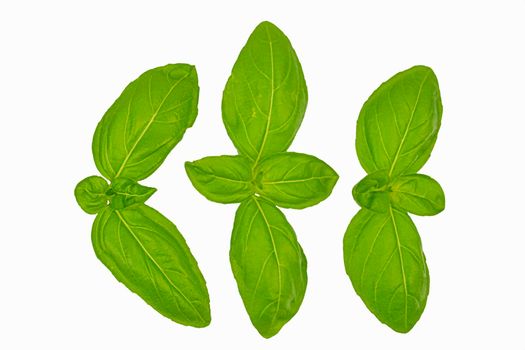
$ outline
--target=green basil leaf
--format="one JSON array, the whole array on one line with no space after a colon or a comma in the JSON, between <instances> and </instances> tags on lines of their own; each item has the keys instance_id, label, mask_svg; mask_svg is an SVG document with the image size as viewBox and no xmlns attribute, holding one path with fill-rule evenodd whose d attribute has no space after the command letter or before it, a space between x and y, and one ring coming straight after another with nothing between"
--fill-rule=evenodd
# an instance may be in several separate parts
<instances>
[{"instance_id":1,"label":"green basil leaf","mask_svg":"<svg viewBox=\"0 0 525 350\"><path fill-rule=\"evenodd\" d=\"M231 203L240 202L247 198L253 194L252 177L252 165L248 158L241 156L211 156L192 162L185 162L185 168L188 176L194 187L204 196L209 200L221 203Z\"/></svg>"},{"instance_id":2,"label":"green basil leaf","mask_svg":"<svg viewBox=\"0 0 525 350\"><path fill-rule=\"evenodd\" d=\"M400 209L418 215L436 215L445 209L445 196L440 184L429 176L420 174L413 174L399 177L393 181L390 187L391 191L389 194L391 202Z\"/></svg>"},{"instance_id":3,"label":"green basil leaf","mask_svg":"<svg viewBox=\"0 0 525 350\"><path fill-rule=\"evenodd\" d=\"M240 154L247 156L256 164L264 157L273 153L286 151L292 142L304 116L307 103L307 90L301 66L296 54L288 38L274 25L268 22L262 22L254 30L238 57L224 91L222 106L223 120L229 136Z\"/></svg>"},{"instance_id":4,"label":"green basil leaf","mask_svg":"<svg viewBox=\"0 0 525 350\"><path fill-rule=\"evenodd\" d=\"M111 180L120 177L126 177L136 181L143 179L149 176L160 166L168 154L181 139L186 129L192 126L197 114L198 89L197 73L193 66L185 64L172 64L149 70L127 86L121 95L108 110L98 125L95 133L92 146L95 163L100 172L107 178Z\"/></svg>"},{"instance_id":5,"label":"green basil leaf","mask_svg":"<svg viewBox=\"0 0 525 350\"><path fill-rule=\"evenodd\" d=\"M378 171L368 175L357 184L354 187L352 193L355 200L362 208L364 208L381 213L384 213L388 211L390 206L389 193L388 195L389 181L387 171L383 170L382 171Z\"/></svg>"},{"instance_id":6,"label":"green basil leaf","mask_svg":"<svg viewBox=\"0 0 525 350\"><path fill-rule=\"evenodd\" d=\"M231 242L230 257L232 268L243 302L253 324L261 335L266 338L274 336L297 312L302 302L305 292L307 281L306 267L307 263L301 247L292 228L281 211L266 201L256 197L252 197L241 204L238 209L236 214Z\"/></svg>"},{"instance_id":7,"label":"green basil leaf","mask_svg":"<svg viewBox=\"0 0 525 350\"><path fill-rule=\"evenodd\" d=\"M184 325L199 327L207 326L210 322L209 298L205 282L196 261L175 225L155 210L143 204L138 204L122 210L115 210L109 207L99 213L93 225L92 242L96 255L120 282L143 299L158 312L174 321Z\"/></svg>"},{"instance_id":8,"label":"green basil leaf","mask_svg":"<svg viewBox=\"0 0 525 350\"><path fill-rule=\"evenodd\" d=\"M327 164L321 160L311 155L289 152L272 155L264 159L255 170L255 184L257 191L261 196L282 207L299 209L315 205L327 198L330 194L338 179L337 173Z\"/></svg>"},{"instance_id":9,"label":"green basil leaf","mask_svg":"<svg viewBox=\"0 0 525 350\"><path fill-rule=\"evenodd\" d=\"M413 327L420 317L425 307L429 290L429 275L418 232L411 219L406 213L390 208L387 213L378 213L364 209L360 210L352 220L346 232L344 239L344 258L346 271L352 282L354 288L369 309L379 320L398 332L406 333Z\"/></svg>"},{"instance_id":10,"label":"green basil leaf","mask_svg":"<svg viewBox=\"0 0 525 350\"><path fill-rule=\"evenodd\" d=\"M147 187L139 184L133 180L125 178L118 178L115 179L106 193L111 198L110 202L110 206L115 209L121 209L131 206L129 205L144 203L148 199L156 192L156 188Z\"/></svg>"},{"instance_id":11,"label":"green basil leaf","mask_svg":"<svg viewBox=\"0 0 525 350\"><path fill-rule=\"evenodd\" d=\"M430 68L423 66L417 66L397 74L378 88L369 98L364 105L360 113L357 124L356 143L357 154L361 164L368 174L380 170L387 170L389 177L395 177L401 174L415 173L422 167L429 157L435 143L441 122L442 108L438 83L436 76Z\"/></svg>"},{"instance_id":12,"label":"green basil leaf","mask_svg":"<svg viewBox=\"0 0 525 350\"><path fill-rule=\"evenodd\" d=\"M104 178L97 176L89 176L78 183L74 190L74 194L77 201L82 210L89 214L96 214L107 206L109 198L106 194L106 192L109 186L107 182Z\"/></svg>"}]
</instances>

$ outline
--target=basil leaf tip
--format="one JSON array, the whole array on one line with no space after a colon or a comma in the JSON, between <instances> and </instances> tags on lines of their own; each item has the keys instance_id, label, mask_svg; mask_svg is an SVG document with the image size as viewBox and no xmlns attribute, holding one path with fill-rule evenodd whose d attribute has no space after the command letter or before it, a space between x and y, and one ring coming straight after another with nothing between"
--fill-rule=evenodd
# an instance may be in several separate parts
<instances>
[{"instance_id":1,"label":"basil leaf tip","mask_svg":"<svg viewBox=\"0 0 525 350\"><path fill-rule=\"evenodd\" d=\"M306 259L293 229L277 206L300 209L317 204L329 196L338 179L337 173L326 163L310 155L292 152L287 152L302 122L307 104L307 87L298 57L289 40L281 30L269 22L263 22L256 27L238 56L224 90L222 104L222 117L227 132L238 152L236 156L220 156L208 157L185 164L187 175L197 191L210 200L221 203L241 203L235 217L230 248L230 260L233 274L250 320L259 333L266 338L274 336L298 311L304 297L307 282Z\"/></svg>"},{"instance_id":2,"label":"basil leaf tip","mask_svg":"<svg viewBox=\"0 0 525 350\"><path fill-rule=\"evenodd\" d=\"M211 321L209 299L206 283L197 263L183 237L174 224L157 211L144 204L157 189L137 183L150 175L161 165L168 154L181 139L186 129L192 126L197 114L198 84L195 67L185 64L170 64L147 71L127 86L120 96L103 116L96 129L92 145L93 156L98 170L110 183L100 176L91 176L81 181L76 187L74 193L79 206L89 214L97 214L92 229L92 244L97 257L111 272L114 277L161 314L180 324L197 327L207 326Z\"/></svg>"},{"instance_id":3,"label":"basil leaf tip","mask_svg":"<svg viewBox=\"0 0 525 350\"><path fill-rule=\"evenodd\" d=\"M445 209L445 197L442 188L434 179L417 173L428 159L434 146L441 123L442 107L437 77L429 67L416 66L393 76L379 87L364 104L358 118L356 137L356 149L359 160L367 175L353 189L352 193L355 200L362 208L351 221L344 236L343 248L345 268L355 290L368 308L379 320L397 332L408 333L420 318L425 308L429 291L429 273L419 234L408 213L419 215L434 215Z\"/></svg>"}]
</instances>

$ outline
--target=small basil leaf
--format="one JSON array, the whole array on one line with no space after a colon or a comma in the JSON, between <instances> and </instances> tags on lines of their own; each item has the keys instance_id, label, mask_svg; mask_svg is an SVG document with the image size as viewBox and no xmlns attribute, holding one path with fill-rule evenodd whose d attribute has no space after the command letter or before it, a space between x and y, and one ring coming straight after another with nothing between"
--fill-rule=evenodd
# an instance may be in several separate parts
<instances>
[{"instance_id":1,"label":"small basil leaf","mask_svg":"<svg viewBox=\"0 0 525 350\"><path fill-rule=\"evenodd\" d=\"M279 153L265 158L255 170L255 184L257 192L263 197L282 207L299 209L315 205L327 198L330 194L338 179L337 173L327 164L321 160L311 155L289 152L284 153Z\"/></svg>"},{"instance_id":2,"label":"small basil leaf","mask_svg":"<svg viewBox=\"0 0 525 350\"><path fill-rule=\"evenodd\" d=\"M105 195L108 188L108 183L104 178L97 176L89 176L78 183L74 190L74 194L77 201L82 210L89 214L96 214L107 206L109 198Z\"/></svg>"},{"instance_id":3,"label":"small basil leaf","mask_svg":"<svg viewBox=\"0 0 525 350\"><path fill-rule=\"evenodd\" d=\"M303 119L307 103L307 90L301 66L296 54L289 40L281 30L269 22L262 22L254 30L240 54L233 68L223 94L222 109L223 120L229 136L240 154L247 156L256 163L261 159L270 154L285 151L290 145Z\"/></svg>"},{"instance_id":4,"label":"small basil leaf","mask_svg":"<svg viewBox=\"0 0 525 350\"><path fill-rule=\"evenodd\" d=\"M389 196L387 192L389 185L389 179L386 171L378 171L364 177L360 182L356 184L352 191L353 196L355 200L361 207L381 213L384 213L388 211L390 206Z\"/></svg>"},{"instance_id":5,"label":"small basil leaf","mask_svg":"<svg viewBox=\"0 0 525 350\"><path fill-rule=\"evenodd\" d=\"M247 198L253 194L253 187L251 182L252 174L251 164L248 158L241 156L211 156L192 162L185 162L185 168L188 176L194 187L204 196L209 200L221 203L231 203L240 202Z\"/></svg>"},{"instance_id":6,"label":"small basil leaf","mask_svg":"<svg viewBox=\"0 0 525 350\"><path fill-rule=\"evenodd\" d=\"M198 91L197 72L193 66L185 64L171 64L165 66L152 69L144 73L137 79L128 85L122 93L105 114L96 129L92 146L95 163L100 172L107 178L111 180L120 177L126 177L136 181L146 178L154 172L162 163L168 154L181 139L186 129L192 126L197 114Z\"/></svg>"},{"instance_id":7,"label":"small basil leaf","mask_svg":"<svg viewBox=\"0 0 525 350\"><path fill-rule=\"evenodd\" d=\"M111 197L110 206L115 209L122 209L134 204L144 203L156 190L155 188L147 187L139 184L135 181L127 178L117 178L112 183L106 194Z\"/></svg>"},{"instance_id":8,"label":"small basil leaf","mask_svg":"<svg viewBox=\"0 0 525 350\"><path fill-rule=\"evenodd\" d=\"M307 281L306 267L307 263L301 247L292 228L281 211L267 201L253 197L243 202L239 207L236 214L231 242L230 257L233 273L237 282L238 288L246 309L254 326L263 337L269 338L275 335L294 315L298 310L304 297Z\"/></svg>"},{"instance_id":9,"label":"small basil leaf","mask_svg":"<svg viewBox=\"0 0 525 350\"><path fill-rule=\"evenodd\" d=\"M361 164L368 174L380 170L387 170L389 177L395 177L401 174L414 173L420 169L429 157L435 143L441 122L442 106L437 78L429 67L417 66L397 74L383 84L371 95L362 108L357 122L356 147L358 157Z\"/></svg>"},{"instance_id":10,"label":"small basil leaf","mask_svg":"<svg viewBox=\"0 0 525 350\"><path fill-rule=\"evenodd\" d=\"M119 281L132 291L137 294L158 312L174 321L184 325L203 327L210 323L209 298L205 282L196 261L175 225L155 210L143 204L139 204L122 210L115 210L110 207L99 213L93 225L92 234L92 243L97 256Z\"/></svg>"},{"instance_id":11,"label":"small basil leaf","mask_svg":"<svg viewBox=\"0 0 525 350\"><path fill-rule=\"evenodd\" d=\"M344 239L344 258L346 270L355 290L372 313L381 321L397 332L406 333L413 327L420 317L425 307L429 290L429 274L417 229L408 215L395 209L390 208L387 213L377 213L362 208L352 220L346 232Z\"/></svg>"},{"instance_id":12,"label":"small basil leaf","mask_svg":"<svg viewBox=\"0 0 525 350\"><path fill-rule=\"evenodd\" d=\"M389 193L391 202L400 209L418 215L436 215L445 209L445 195L439 183L427 175L417 174L401 176L394 180L390 187L391 192Z\"/></svg>"}]
</instances>

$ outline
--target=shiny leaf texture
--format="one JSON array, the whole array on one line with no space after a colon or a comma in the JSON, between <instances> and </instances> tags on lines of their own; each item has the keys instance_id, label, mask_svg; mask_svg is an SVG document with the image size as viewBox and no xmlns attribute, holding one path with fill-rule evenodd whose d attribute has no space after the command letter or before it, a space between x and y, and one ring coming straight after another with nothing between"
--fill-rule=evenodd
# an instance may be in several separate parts
<instances>
[{"instance_id":1,"label":"shiny leaf texture","mask_svg":"<svg viewBox=\"0 0 525 350\"><path fill-rule=\"evenodd\" d=\"M399 177L392 182L389 193L392 204L402 210L418 215L426 216L427 215L436 215L445 209L445 196L441 187L437 181L426 175L418 174L413 174Z\"/></svg>"},{"instance_id":2,"label":"shiny leaf texture","mask_svg":"<svg viewBox=\"0 0 525 350\"><path fill-rule=\"evenodd\" d=\"M235 219L231 242L230 257L233 272L242 298L247 311L253 324L262 336L269 338L276 334L297 312L302 302L305 292L307 281L306 269L307 263L303 251L296 238L295 233L282 212L269 202L256 197L252 197L243 202L238 208Z\"/></svg>"},{"instance_id":3,"label":"shiny leaf texture","mask_svg":"<svg viewBox=\"0 0 525 350\"><path fill-rule=\"evenodd\" d=\"M379 320L398 332L406 333L413 327L420 317L425 307L429 290L429 275L419 236L416 228L409 216L405 213L389 207L388 213L378 213L365 209L361 209L348 226L344 239L344 258L346 271L351 280L354 288L369 309Z\"/></svg>"},{"instance_id":4,"label":"shiny leaf texture","mask_svg":"<svg viewBox=\"0 0 525 350\"><path fill-rule=\"evenodd\" d=\"M262 22L254 30L238 57L224 91L222 105L223 120L229 136L240 154L245 155L257 164L261 159L270 154L286 151L292 142L304 116L307 103L307 89L301 66L296 54L289 40L280 29L268 22Z\"/></svg>"},{"instance_id":5,"label":"shiny leaf texture","mask_svg":"<svg viewBox=\"0 0 525 350\"><path fill-rule=\"evenodd\" d=\"M442 109L439 88L436 76L430 68L423 66L415 66L394 76L378 88L365 103L360 113L357 124L356 141L357 155L362 166L368 174L380 170L387 170L389 178L403 174L415 173L421 168L429 157L434 146L441 123Z\"/></svg>"},{"instance_id":6,"label":"shiny leaf texture","mask_svg":"<svg viewBox=\"0 0 525 350\"><path fill-rule=\"evenodd\" d=\"M95 163L100 173L110 180L120 177L125 177L137 181L145 178L152 174L162 163L168 154L181 139L186 129L192 126L197 114L197 106L199 90L196 71L193 66L185 64L172 64L149 70L127 86L120 96L109 109L99 123L95 132L92 147Z\"/></svg>"},{"instance_id":7,"label":"shiny leaf texture","mask_svg":"<svg viewBox=\"0 0 525 350\"><path fill-rule=\"evenodd\" d=\"M107 182L104 178L97 176L89 176L78 183L74 190L74 194L78 204L87 214L96 214L107 206L109 199L105 192L109 186Z\"/></svg>"},{"instance_id":8,"label":"shiny leaf texture","mask_svg":"<svg viewBox=\"0 0 525 350\"><path fill-rule=\"evenodd\" d=\"M187 174L194 187L204 196L209 200L221 203L233 203L242 201L254 193L252 182L252 165L248 158L241 156L211 156L192 162L186 162L185 166Z\"/></svg>"},{"instance_id":9,"label":"shiny leaf texture","mask_svg":"<svg viewBox=\"0 0 525 350\"><path fill-rule=\"evenodd\" d=\"M92 242L96 255L120 282L143 299L161 314L181 324L197 327L207 326L210 322L209 298L204 279L190 250L175 225L155 210L143 204L138 204L122 210L115 210L108 206L98 215L92 228Z\"/></svg>"},{"instance_id":10,"label":"shiny leaf texture","mask_svg":"<svg viewBox=\"0 0 525 350\"><path fill-rule=\"evenodd\" d=\"M290 152L285 152L272 155L264 159L255 170L255 183L258 193L263 197L281 207L300 209L315 205L324 200L330 195L338 179L337 173L327 164L321 160L313 156L305 154Z\"/></svg>"}]
</instances>

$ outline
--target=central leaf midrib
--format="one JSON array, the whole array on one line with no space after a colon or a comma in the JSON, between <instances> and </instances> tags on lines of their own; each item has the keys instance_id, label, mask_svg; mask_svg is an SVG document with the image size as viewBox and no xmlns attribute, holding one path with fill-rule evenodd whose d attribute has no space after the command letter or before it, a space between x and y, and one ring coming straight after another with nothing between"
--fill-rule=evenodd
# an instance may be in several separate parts
<instances>
[{"instance_id":1,"label":"central leaf midrib","mask_svg":"<svg viewBox=\"0 0 525 350\"><path fill-rule=\"evenodd\" d=\"M275 82L274 75L274 64L273 49L273 45L270 34L267 27L265 32L267 33L270 52L271 78L271 90L269 106L269 110L267 116L267 122L265 131L261 145L255 161L253 167L254 168L256 167L260 159L265 147L267 140L271 124L272 115L273 109L273 103L275 90L274 87Z\"/></svg>"},{"instance_id":2,"label":"central leaf midrib","mask_svg":"<svg viewBox=\"0 0 525 350\"><path fill-rule=\"evenodd\" d=\"M277 265L278 276L279 288L277 303L277 307L274 315L272 321L276 318L279 311L280 306L280 302L282 294L282 287L281 266L276 246L271 227L265 214L263 210L256 197L253 197L253 199L266 224L271 241Z\"/></svg>"},{"instance_id":3,"label":"central leaf midrib","mask_svg":"<svg viewBox=\"0 0 525 350\"><path fill-rule=\"evenodd\" d=\"M163 105L168 97L177 86L185 79L191 74L192 70L189 71L189 72L177 81L175 83L169 90L153 114L148 123L135 142L132 147L127 154L115 176L116 178L121 174L134 151L137 146L142 139L153 123Z\"/></svg>"},{"instance_id":4,"label":"central leaf midrib","mask_svg":"<svg viewBox=\"0 0 525 350\"><path fill-rule=\"evenodd\" d=\"M287 180L272 181L266 182L267 181L262 181L262 184L277 184L296 183L307 182L309 181L322 179L333 178L336 176L326 175L328 176L320 176L307 178L303 179Z\"/></svg>"},{"instance_id":5,"label":"central leaf midrib","mask_svg":"<svg viewBox=\"0 0 525 350\"><path fill-rule=\"evenodd\" d=\"M409 327L408 326L408 319L407 321L408 315L408 293L407 286L406 275L404 267L404 262L402 250L402 246L400 241L399 234L397 226L392 207L390 205L389 210L393 225L396 239L397 247L399 254L400 264L402 277L403 281L403 285L405 298L405 307L404 316L405 328Z\"/></svg>"},{"instance_id":6,"label":"central leaf midrib","mask_svg":"<svg viewBox=\"0 0 525 350\"><path fill-rule=\"evenodd\" d=\"M418 91L418 95L417 95L413 110L412 109L411 115L403 136L398 147L393 161L389 171L389 177L392 175L393 171L398 160L400 155L400 152L408 135L409 130L413 120L419 101L423 87L430 74L429 72L422 81Z\"/></svg>"},{"instance_id":7,"label":"central leaf midrib","mask_svg":"<svg viewBox=\"0 0 525 350\"><path fill-rule=\"evenodd\" d=\"M205 321L200 313L189 299L173 282L166 273L152 256L135 234L130 226L118 210L114 210L118 217L125 226L132 236L136 241L147 256L154 264L168 282L184 299L192 308L196 313L201 320Z\"/></svg>"}]
</instances>

